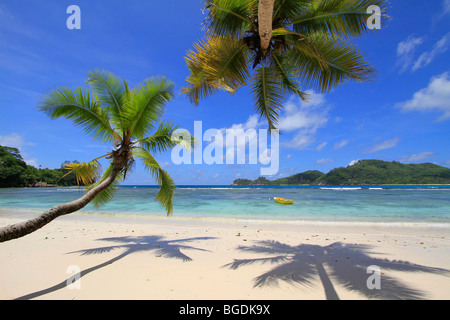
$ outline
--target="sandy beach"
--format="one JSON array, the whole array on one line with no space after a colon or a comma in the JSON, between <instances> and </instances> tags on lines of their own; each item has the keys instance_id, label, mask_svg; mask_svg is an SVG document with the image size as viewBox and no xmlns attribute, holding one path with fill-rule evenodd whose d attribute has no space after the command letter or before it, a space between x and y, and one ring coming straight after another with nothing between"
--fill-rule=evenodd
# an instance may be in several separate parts
<instances>
[{"instance_id":1,"label":"sandy beach","mask_svg":"<svg viewBox=\"0 0 450 320\"><path fill-rule=\"evenodd\" d=\"M309 222L302 224L248 221L214 221L170 218L156 219L143 219L74 215L60 218L34 233L23 238L0 244L0 299L173 299L215 300L220 299L266 300L341 299L450 299L450 261L449 230L441 226L402 225L330 224ZM19 221L1 217L0 226ZM374 265L380 270L369 269Z\"/></svg>"}]
</instances>

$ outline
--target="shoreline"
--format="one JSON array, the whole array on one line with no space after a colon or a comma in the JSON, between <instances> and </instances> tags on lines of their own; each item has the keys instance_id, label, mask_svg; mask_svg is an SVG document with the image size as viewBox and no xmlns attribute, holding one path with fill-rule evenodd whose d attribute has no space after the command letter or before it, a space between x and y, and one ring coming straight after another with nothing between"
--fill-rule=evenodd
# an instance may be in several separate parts
<instances>
[{"instance_id":1,"label":"shoreline","mask_svg":"<svg viewBox=\"0 0 450 320\"><path fill-rule=\"evenodd\" d=\"M450 223L445 220L431 220L380 218L346 218L340 217L332 219L327 217L315 218L311 217L305 218L295 218L285 217L277 219L273 218L255 217L240 217L228 216L230 217L208 215L202 216L179 215L175 214L168 216L161 214L151 214L128 212L124 213L116 212L77 211L62 218L69 219L104 222L106 220L110 220L119 223L123 222L156 223L171 223L196 222L213 224L248 223L267 225L273 224L276 225L302 226L335 227L343 226L360 227L397 227L426 228L446 229L450 230ZM17 222L32 218L36 215L45 211L44 209L4 208L0 208L0 222L2 219L11 220Z\"/></svg>"},{"instance_id":2,"label":"shoreline","mask_svg":"<svg viewBox=\"0 0 450 320\"><path fill-rule=\"evenodd\" d=\"M449 229L418 226L349 225L272 223L260 223L253 221L214 221L178 219L139 219L131 217L96 217L79 214L61 217L39 230L25 237L0 244L0 260L9 262L0 264L0 299L151 299L213 300L220 299L264 300L343 299L450 299L450 272L450 256ZM381 290L367 290L367 266L379 265L381 269ZM69 289L66 284L71 275L67 269L76 266L83 273L79 281L80 288ZM316 261L321 261L331 282L326 286L317 272ZM0 225L10 224L19 220L0 217Z\"/></svg>"}]
</instances>

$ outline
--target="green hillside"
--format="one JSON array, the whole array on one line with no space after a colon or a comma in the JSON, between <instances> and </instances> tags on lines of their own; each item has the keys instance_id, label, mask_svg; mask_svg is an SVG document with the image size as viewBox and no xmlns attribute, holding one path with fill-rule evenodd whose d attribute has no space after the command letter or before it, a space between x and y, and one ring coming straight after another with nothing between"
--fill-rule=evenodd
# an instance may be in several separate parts
<instances>
[{"instance_id":1,"label":"green hillside","mask_svg":"<svg viewBox=\"0 0 450 320\"><path fill-rule=\"evenodd\" d=\"M0 188L15 187L51 186L72 186L77 185L75 173L66 174L67 170L63 169L67 163L71 163L73 161L67 161L62 164L60 169L38 169L30 165L27 165L20 154L20 152L17 148L13 148L0 145Z\"/></svg>"},{"instance_id":2,"label":"green hillside","mask_svg":"<svg viewBox=\"0 0 450 320\"><path fill-rule=\"evenodd\" d=\"M317 179L314 184L337 185L353 185L376 184L450 184L450 169L430 163L416 164L403 164L395 161L389 162L378 160L363 160L351 166L332 170L327 174Z\"/></svg>"},{"instance_id":3,"label":"green hillside","mask_svg":"<svg viewBox=\"0 0 450 320\"><path fill-rule=\"evenodd\" d=\"M416 164L403 164L395 161L390 162L379 160L362 160L351 166L337 168L332 170L328 173L324 174L319 171L308 171L284 178L272 181L262 177L255 180L241 179L235 180L233 185L300 185L304 184L321 185L370 185L393 184L450 184L450 169L430 163Z\"/></svg>"}]
</instances>

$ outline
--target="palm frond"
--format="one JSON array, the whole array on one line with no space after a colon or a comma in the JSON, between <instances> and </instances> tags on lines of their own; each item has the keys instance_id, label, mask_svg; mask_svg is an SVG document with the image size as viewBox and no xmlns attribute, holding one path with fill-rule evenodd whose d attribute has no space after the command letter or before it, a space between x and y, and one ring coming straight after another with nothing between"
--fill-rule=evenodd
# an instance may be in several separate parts
<instances>
[{"instance_id":1,"label":"palm frond","mask_svg":"<svg viewBox=\"0 0 450 320\"><path fill-rule=\"evenodd\" d=\"M306 10L308 6L310 1L292 0L275 0L274 6L274 10L273 19L275 24L279 23L288 22L293 18L297 16L299 12Z\"/></svg>"},{"instance_id":2,"label":"palm frond","mask_svg":"<svg viewBox=\"0 0 450 320\"><path fill-rule=\"evenodd\" d=\"M126 94L125 83L115 75L110 72L102 70L94 70L89 72L87 83L91 85L94 91L100 99L103 108L107 110L111 115L111 121L120 133L127 126L123 123L126 119L124 119L123 108L126 101Z\"/></svg>"},{"instance_id":3,"label":"palm frond","mask_svg":"<svg viewBox=\"0 0 450 320\"><path fill-rule=\"evenodd\" d=\"M214 81L208 78L206 72L203 68L203 64L193 60L189 61L186 58L189 71L190 75L186 79L187 85L182 88L182 94L185 94L193 105L197 106L201 100L215 93L218 89ZM192 55L193 52L189 52L188 57Z\"/></svg>"},{"instance_id":4,"label":"palm frond","mask_svg":"<svg viewBox=\"0 0 450 320\"><path fill-rule=\"evenodd\" d=\"M171 139L178 127L180 126L175 126L171 123L161 123L155 133L151 136L137 141L141 147L152 153L160 152L164 152L173 148L177 143Z\"/></svg>"},{"instance_id":5,"label":"palm frond","mask_svg":"<svg viewBox=\"0 0 450 320\"><path fill-rule=\"evenodd\" d=\"M325 35L329 35L336 39L357 37L369 31L367 20L373 14L366 12L370 5L374 5L380 8L382 16L382 25L389 19L386 15L387 5L388 0L317 0L313 1L309 0L307 6L304 6L304 10L298 11L296 16L290 21L283 26L286 27L292 27L294 31L300 32L306 34L316 32L320 32Z\"/></svg>"},{"instance_id":6,"label":"palm frond","mask_svg":"<svg viewBox=\"0 0 450 320\"><path fill-rule=\"evenodd\" d=\"M139 139L141 139L158 123L161 116L163 116L165 104L173 98L174 94L174 83L168 80L164 77L154 77L145 80L132 90L132 101L131 106L127 112L126 117L130 119L129 134L131 136L135 136Z\"/></svg>"},{"instance_id":7,"label":"palm frond","mask_svg":"<svg viewBox=\"0 0 450 320\"><path fill-rule=\"evenodd\" d=\"M280 50L275 50L275 53L285 54L289 51L284 49L287 47L291 50L295 50L301 52L305 55L317 59L323 68L327 68L324 62L325 59L320 51L315 44L314 41L318 35L312 34L304 34L283 28L273 29L272 36L275 39L280 38L285 47Z\"/></svg>"},{"instance_id":8,"label":"palm frond","mask_svg":"<svg viewBox=\"0 0 450 320\"><path fill-rule=\"evenodd\" d=\"M75 163L67 164L65 168L69 170L68 174L74 172L76 176L77 184L89 185L93 183L100 175L101 165L96 159L92 161L87 163Z\"/></svg>"},{"instance_id":9,"label":"palm frond","mask_svg":"<svg viewBox=\"0 0 450 320\"><path fill-rule=\"evenodd\" d=\"M299 96L302 100L307 101L308 94L302 91L300 81L298 80L297 67L292 64L290 60L285 58L282 54L278 54L274 53L272 56L273 66L276 71L286 93L293 94Z\"/></svg>"},{"instance_id":10,"label":"palm frond","mask_svg":"<svg viewBox=\"0 0 450 320\"><path fill-rule=\"evenodd\" d=\"M142 148L137 148L133 151L133 155L138 158L143 162L144 166L152 175L160 187L160 189L156 197L156 201L158 201L167 212L167 215L170 215L173 211L173 198L175 191L176 187L174 181L169 175L166 170L164 170L150 153L146 150Z\"/></svg>"},{"instance_id":11,"label":"palm frond","mask_svg":"<svg viewBox=\"0 0 450 320\"><path fill-rule=\"evenodd\" d=\"M288 57L297 67L298 76L303 80L303 86L310 86L323 93L327 92L333 88L345 82L350 81L362 82L371 80L376 72L359 49L345 41L328 38L318 35L314 40L314 45L320 53L320 58L307 54L302 50L297 50L295 47L289 52Z\"/></svg>"},{"instance_id":12,"label":"palm frond","mask_svg":"<svg viewBox=\"0 0 450 320\"><path fill-rule=\"evenodd\" d=\"M248 51L245 43L239 39L218 37L209 38L205 41L201 41L194 46L194 50L189 51L186 58L187 65L190 71L190 75L187 79L188 85L183 88L183 93L187 95L194 104L198 104L199 100L208 96L218 90L224 90L232 94L237 90L246 84L249 75L248 64Z\"/></svg>"},{"instance_id":13,"label":"palm frond","mask_svg":"<svg viewBox=\"0 0 450 320\"><path fill-rule=\"evenodd\" d=\"M251 80L252 84L252 93L255 99L255 108L261 117L267 119L270 130L275 130L278 121L279 111L283 106L283 93L284 89L279 79L277 72L274 67L268 67L264 66L259 67Z\"/></svg>"},{"instance_id":14,"label":"palm frond","mask_svg":"<svg viewBox=\"0 0 450 320\"><path fill-rule=\"evenodd\" d=\"M110 125L110 119L107 111L102 108L100 101L97 96L91 96L90 91L79 87L72 88L63 87L54 90L47 94L37 109L44 112L52 119L63 117L73 121L75 125L81 126L87 134L94 138L105 142L114 139L117 135Z\"/></svg>"},{"instance_id":15,"label":"palm frond","mask_svg":"<svg viewBox=\"0 0 450 320\"><path fill-rule=\"evenodd\" d=\"M203 25L206 30L207 35L212 36L236 36L240 35L246 31L252 23L250 17L257 7L258 0L204 0L205 5L205 9L208 13L204 21Z\"/></svg>"}]
</instances>

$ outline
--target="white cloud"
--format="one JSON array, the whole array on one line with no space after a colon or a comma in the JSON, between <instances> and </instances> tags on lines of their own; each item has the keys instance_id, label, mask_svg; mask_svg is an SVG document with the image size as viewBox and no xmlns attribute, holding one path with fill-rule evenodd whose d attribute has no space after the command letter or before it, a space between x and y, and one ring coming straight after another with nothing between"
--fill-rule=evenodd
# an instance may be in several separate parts
<instances>
[{"instance_id":1,"label":"white cloud","mask_svg":"<svg viewBox=\"0 0 450 320\"><path fill-rule=\"evenodd\" d=\"M333 159L320 159L316 161L317 164L324 165L328 164L334 161Z\"/></svg>"},{"instance_id":2,"label":"white cloud","mask_svg":"<svg viewBox=\"0 0 450 320\"><path fill-rule=\"evenodd\" d=\"M349 140L347 139L345 140L343 140L337 143L335 143L334 148L336 150L340 149L346 146L349 142Z\"/></svg>"},{"instance_id":3,"label":"white cloud","mask_svg":"<svg viewBox=\"0 0 450 320\"><path fill-rule=\"evenodd\" d=\"M450 43L450 32L449 32L436 42L431 50L423 52L416 60L415 57L415 53L417 48L424 43L424 37L419 37L409 36L407 40L400 42L397 47L397 65L400 69L400 73L404 72L411 68L413 72L425 67L432 63L435 58L439 55L445 53L449 49Z\"/></svg>"},{"instance_id":4,"label":"white cloud","mask_svg":"<svg viewBox=\"0 0 450 320\"><path fill-rule=\"evenodd\" d=\"M410 36L407 40L400 42L397 47L397 64L400 68L401 73L406 71L410 67L413 62L413 58L416 48L423 43L423 38L416 37Z\"/></svg>"},{"instance_id":5,"label":"white cloud","mask_svg":"<svg viewBox=\"0 0 450 320\"><path fill-rule=\"evenodd\" d=\"M296 97L291 98L286 104L284 109L284 113L280 116L278 124L281 132L285 132L298 131L291 141L285 143L286 147L298 149L303 149L315 142L315 135L318 129L326 125L329 120L328 111L329 108L325 106L325 99L322 94L318 94L312 91L309 91L309 102L305 102Z\"/></svg>"},{"instance_id":6,"label":"white cloud","mask_svg":"<svg viewBox=\"0 0 450 320\"><path fill-rule=\"evenodd\" d=\"M431 51L422 53L418 59L415 63L412 68L413 72L428 65L435 59L435 57L441 54L446 52L448 50L450 42L450 32L449 32L442 38L437 42L436 42Z\"/></svg>"},{"instance_id":7,"label":"white cloud","mask_svg":"<svg viewBox=\"0 0 450 320\"><path fill-rule=\"evenodd\" d=\"M240 137L243 139L236 139L232 147L228 145L225 140L223 141L226 145L225 158L226 163L234 163L235 155L241 154L246 155L246 147L250 145L258 145L258 134L257 127L263 124L259 122L259 118L256 114L249 117L246 123L242 124L233 124L230 128L235 135L240 131L235 130L243 130L242 132L245 136ZM221 129L220 131L224 138L225 139L228 129ZM248 156L246 158L251 156L253 157L257 157L257 154L253 154L249 148ZM222 147L222 141L216 139L215 142L219 143ZM247 158L246 161L247 164Z\"/></svg>"},{"instance_id":8,"label":"white cloud","mask_svg":"<svg viewBox=\"0 0 450 320\"><path fill-rule=\"evenodd\" d=\"M408 101L397 104L403 111L420 111L424 112L429 111L436 111L444 113L438 120L442 121L450 118L450 76L449 72L446 72L441 75L432 78L427 88L422 89L414 94L412 99Z\"/></svg>"},{"instance_id":9,"label":"white cloud","mask_svg":"<svg viewBox=\"0 0 450 320\"><path fill-rule=\"evenodd\" d=\"M380 143L368 148L363 152L365 153L372 153L383 150L392 148L396 146L400 140L397 136L396 138L390 139Z\"/></svg>"},{"instance_id":10,"label":"white cloud","mask_svg":"<svg viewBox=\"0 0 450 320\"><path fill-rule=\"evenodd\" d=\"M352 166L359 162L361 160L357 159L359 160L353 160L346 166L348 167Z\"/></svg>"},{"instance_id":11,"label":"white cloud","mask_svg":"<svg viewBox=\"0 0 450 320\"><path fill-rule=\"evenodd\" d=\"M416 162L424 160L430 158L434 157L436 155L432 152L421 152L423 153L415 154L414 154L410 156L405 156L399 159L400 162Z\"/></svg>"},{"instance_id":12,"label":"white cloud","mask_svg":"<svg viewBox=\"0 0 450 320\"><path fill-rule=\"evenodd\" d=\"M281 115L278 123L280 131L292 131L302 129L314 131L321 127L328 122L327 111L322 108L325 102L325 100L322 94L317 94L311 91L309 93L310 97L309 102L305 102L298 98L291 98L286 104L284 108L285 114Z\"/></svg>"},{"instance_id":13,"label":"white cloud","mask_svg":"<svg viewBox=\"0 0 450 320\"><path fill-rule=\"evenodd\" d=\"M317 146L316 149L317 151L321 151L322 150L326 147L328 143L327 142L323 142L323 143Z\"/></svg>"},{"instance_id":14,"label":"white cloud","mask_svg":"<svg viewBox=\"0 0 450 320\"><path fill-rule=\"evenodd\" d=\"M305 133L301 131L302 132L297 133L293 139L285 144L286 147L302 150L311 144L315 141L315 137L308 133Z\"/></svg>"}]
</instances>

